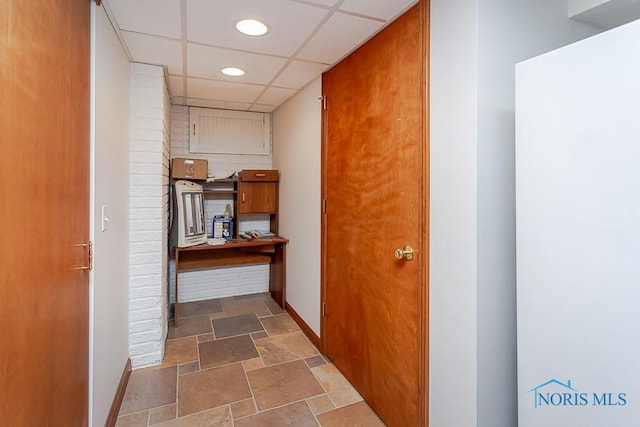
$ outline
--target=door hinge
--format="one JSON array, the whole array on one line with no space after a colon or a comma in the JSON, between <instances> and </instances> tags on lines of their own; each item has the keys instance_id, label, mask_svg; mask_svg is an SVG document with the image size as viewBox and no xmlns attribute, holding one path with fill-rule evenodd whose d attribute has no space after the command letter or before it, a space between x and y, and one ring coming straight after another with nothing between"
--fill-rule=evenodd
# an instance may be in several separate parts
<instances>
[{"instance_id":1,"label":"door hinge","mask_svg":"<svg viewBox=\"0 0 640 427\"><path fill-rule=\"evenodd\" d=\"M323 199L322 202L322 213L325 214L327 213L327 203L326 199Z\"/></svg>"},{"instance_id":2,"label":"door hinge","mask_svg":"<svg viewBox=\"0 0 640 427\"><path fill-rule=\"evenodd\" d=\"M88 265L86 265L79 267L72 268L72 270L80 270L91 271L93 268L93 243L94 242L90 241L88 243L76 244L75 247L81 247L86 249L84 250L88 252Z\"/></svg>"},{"instance_id":3,"label":"door hinge","mask_svg":"<svg viewBox=\"0 0 640 427\"><path fill-rule=\"evenodd\" d=\"M89 243L89 271L91 271L93 270L94 258L93 243L91 240Z\"/></svg>"},{"instance_id":4,"label":"door hinge","mask_svg":"<svg viewBox=\"0 0 640 427\"><path fill-rule=\"evenodd\" d=\"M322 304L322 317L325 317L326 315L326 304L324 301Z\"/></svg>"}]
</instances>

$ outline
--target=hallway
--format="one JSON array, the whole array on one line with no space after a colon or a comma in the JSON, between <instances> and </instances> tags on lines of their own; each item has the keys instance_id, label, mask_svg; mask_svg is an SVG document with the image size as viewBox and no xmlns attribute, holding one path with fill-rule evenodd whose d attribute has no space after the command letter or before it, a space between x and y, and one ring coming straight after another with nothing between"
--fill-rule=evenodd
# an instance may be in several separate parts
<instances>
[{"instance_id":1,"label":"hallway","mask_svg":"<svg viewBox=\"0 0 640 427\"><path fill-rule=\"evenodd\" d=\"M385 426L342 375L310 342L290 316L273 301L268 294L254 294L245 296L225 298L181 304L179 328L170 324L163 365L133 371L130 378L117 423L117 427L160 426L226 426L230 427L259 426Z\"/></svg>"}]
</instances>

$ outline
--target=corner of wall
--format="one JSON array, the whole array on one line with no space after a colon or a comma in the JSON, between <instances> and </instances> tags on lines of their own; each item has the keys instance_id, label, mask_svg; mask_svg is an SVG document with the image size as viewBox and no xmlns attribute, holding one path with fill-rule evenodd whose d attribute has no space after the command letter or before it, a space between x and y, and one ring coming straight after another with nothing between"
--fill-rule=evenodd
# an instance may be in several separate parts
<instances>
[{"instance_id":1,"label":"corner of wall","mask_svg":"<svg viewBox=\"0 0 640 427\"><path fill-rule=\"evenodd\" d=\"M131 130L130 153L130 243L129 247L130 261L129 278L130 292L129 315L129 348L133 368L161 363L164 355L164 343L167 333L167 265L168 251L166 241L168 225L168 184L170 103L162 67L143 64L131 63Z\"/></svg>"},{"instance_id":2,"label":"corner of wall","mask_svg":"<svg viewBox=\"0 0 640 427\"><path fill-rule=\"evenodd\" d=\"M318 79L274 112L273 124L274 154L274 166L280 170L279 205L279 231L281 235L290 239L287 252L287 302L310 328L315 334L320 335L320 307L321 283L320 279L321 245L320 235L321 229L320 203L321 199L321 104L317 99L321 93L321 79Z\"/></svg>"}]
</instances>

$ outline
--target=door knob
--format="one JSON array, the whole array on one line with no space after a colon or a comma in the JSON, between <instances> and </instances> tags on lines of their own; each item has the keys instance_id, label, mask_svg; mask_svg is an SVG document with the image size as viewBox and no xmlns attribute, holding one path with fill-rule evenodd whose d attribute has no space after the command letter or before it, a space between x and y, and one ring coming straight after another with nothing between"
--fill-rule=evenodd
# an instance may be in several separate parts
<instances>
[{"instance_id":1,"label":"door knob","mask_svg":"<svg viewBox=\"0 0 640 427\"><path fill-rule=\"evenodd\" d=\"M413 260L414 256L414 250L411 246L407 245L402 249L395 249L394 253L396 258L400 260L404 258L407 262Z\"/></svg>"}]
</instances>

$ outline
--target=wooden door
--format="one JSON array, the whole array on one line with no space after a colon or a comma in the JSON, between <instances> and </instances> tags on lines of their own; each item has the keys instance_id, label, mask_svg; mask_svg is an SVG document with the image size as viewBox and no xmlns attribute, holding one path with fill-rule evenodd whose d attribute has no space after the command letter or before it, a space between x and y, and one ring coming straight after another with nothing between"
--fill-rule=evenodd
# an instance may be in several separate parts
<instances>
[{"instance_id":1,"label":"wooden door","mask_svg":"<svg viewBox=\"0 0 640 427\"><path fill-rule=\"evenodd\" d=\"M0 426L77 426L88 425L88 271L73 269L88 264L88 248L74 245L89 242L89 142L90 2L86 0L3 0L0 4L0 324L2 328L0 344Z\"/></svg>"},{"instance_id":2,"label":"wooden door","mask_svg":"<svg viewBox=\"0 0 640 427\"><path fill-rule=\"evenodd\" d=\"M427 264L427 212L428 188L426 125L426 4L422 2L410 10L369 42L323 75L323 89L327 104L324 116L323 193L327 201L323 224L323 273L325 312L322 329L326 353L388 426L405 426L426 425ZM409 245L416 251L414 260L397 260L393 250Z\"/></svg>"}]
</instances>

